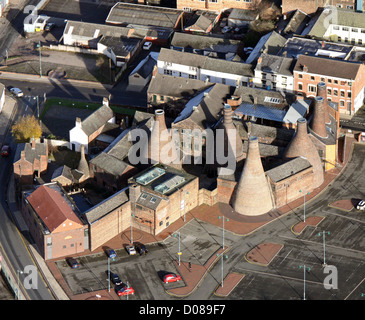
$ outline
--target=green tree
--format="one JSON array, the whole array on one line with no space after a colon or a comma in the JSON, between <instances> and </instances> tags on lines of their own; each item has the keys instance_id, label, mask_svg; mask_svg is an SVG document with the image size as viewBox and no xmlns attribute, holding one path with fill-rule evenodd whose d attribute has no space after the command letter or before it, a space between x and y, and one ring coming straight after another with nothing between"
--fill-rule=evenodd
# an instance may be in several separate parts
<instances>
[{"instance_id":1,"label":"green tree","mask_svg":"<svg viewBox=\"0 0 365 320\"><path fill-rule=\"evenodd\" d=\"M31 138L35 138L36 139L40 138L42 134L42 130L40 125L37 119L32 115L26 115L28 116L24 116L19 120L12 126L12 134L15 139L17 143L29 142Z\"/></svg>"}]
</instances>

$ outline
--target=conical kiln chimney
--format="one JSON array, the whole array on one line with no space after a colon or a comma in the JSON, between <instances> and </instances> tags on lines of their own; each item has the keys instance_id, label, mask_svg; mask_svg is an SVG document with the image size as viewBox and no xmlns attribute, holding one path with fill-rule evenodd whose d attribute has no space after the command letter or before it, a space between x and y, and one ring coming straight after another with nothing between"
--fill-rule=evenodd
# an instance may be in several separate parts
<instances>
[{"instance_id":1,"label":"conical kiln chimney","mask_svg":"<svg viewBox=\"0 0 365 320\"><path fill-rule=\"evenodd\" d=\"M270 188L265 175L260 156L259 149L258 138L252 135L249 140L248 150L242 173L233 195L232 202L232 206L235 211L243 215L252 216L256 216L264 214L273 209L273 205Z\"/></svg>"},{"instance_id":2,"label":"conical kiln chimney","mask_svg":"<svg viewBox=\"0 0 365 320\"><path fill-rule=\"evenodd\" d=\"M299 118L297 122L297 130L295 134L284 153L284 159L290 159L295 158L301 156L305 158L309 161L313 168L314 174L313 188L319 187L323 183L324 179L324 174L322 164L318 152L308 134L307 127L307 120L304 118Z\"/></svg>"}]
</instances>

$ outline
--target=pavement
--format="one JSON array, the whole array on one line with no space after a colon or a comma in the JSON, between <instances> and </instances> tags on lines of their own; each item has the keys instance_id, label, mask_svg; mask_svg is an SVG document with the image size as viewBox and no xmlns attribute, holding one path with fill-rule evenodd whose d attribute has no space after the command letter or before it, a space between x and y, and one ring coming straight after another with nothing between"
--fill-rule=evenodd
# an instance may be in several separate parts
<instances>
[{"instance_id":1,"label":"pavement","mask_svg":"<svg viewBox=\"0 0 365 320\"><path fill-rule=\"evenodd\" d=\"M188 223L193 219L198 219L220 227L222 222L219 218L220 214L231 219L225 224L225 230L240 235L246 235L258 230L264 225L273 221L303 205L303 199L298 199L268 214L256 218L237 216L230 206L220 203L213 206L202 205L185 214L185 218L181 218L156 236L137 230L133 230L133 240L148 244L161 242ZM74 296L59 272L54 261L44 261L33 245L29 245L28 250L38 267L41 276L56 300L64 300L115 299L120 300L114 291L103 290ZM178 297L185 297L192 293L200 284L209 270L218 262L221 257L229 248L225 246L224 250L220 249L211 256L204 265L192 264L190 269L187 261L182 261L179 266L178 261L174 261L186 285L182 287L166 290L168 294ZM307 203L326 189L342 170L351 156L352 145L356 140L348 136L345 161L339 166L325 173L324 183L307 196ZM13 175L11 176L8 187L7 198L9 208L20 231L27 231L28 228L23 219L19 210L15 195ZM217 295L228 295L243 277L229 273L224 280L225 290L217 288ZM121 234L107 242L104 246L116 248L120 247L122 238L122 245L130 243L131 237L130 228ZM15 106L15 100L7 96L6 104L0 119L0 123L7 120L9 126L12 112ZM0 125L3 131L0 135L0 140L5 138L8 126ZM81 255L103 252L102 246L92 252L85 252ZM261 252L264 256L271 253ZM267 246L268 250L272 250L271 246Z\"/></svg>"}]
</instances>

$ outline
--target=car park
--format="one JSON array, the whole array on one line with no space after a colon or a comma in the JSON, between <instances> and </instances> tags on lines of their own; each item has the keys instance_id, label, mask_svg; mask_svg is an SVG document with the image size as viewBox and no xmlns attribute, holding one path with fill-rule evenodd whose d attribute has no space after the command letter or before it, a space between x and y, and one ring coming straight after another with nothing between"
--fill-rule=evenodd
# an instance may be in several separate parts
<instances>
[{"instance_id":1,"label":"car park","mask_svg":"<svg viewBox=\"0 0 365 320\"><path fill-rule=\"evenodd\" d=\"M135 247L132 245L128 245L127 244L126 249L129 255L135 255L136 253Z\"/></svg>"},{"instance_id":2,"label":"car park","mask_svg":"<svg viewBox=\"0 0 365 320\"><path fill-rule=\"evenodd\" d=\"M132 294L132 296L135 292L135 290L131 287L124 284L120 287L116 289L118 296L123 296Z\"/></svg>"},{"instance_id":3,"label":"car park","mask_svg":"<svg viewBox=\"0 0 365 320\"><path fill-rule=\"evenodd\" d=\"M144 43L143 48L145 50L149 50L151 48L152 44L152 42L148 41Z\"/></svg>"},{"instance_id":4,"label":"car park","mask_svg":"<svg viewBox=\"0 0 365 320\"><path fill-rule=\"evenodd\" d=\"M357 210L365 210L365 200L361 200L357 205Z\"/></svg>"},{"instance_id":5,"label":"car park","mask_svg":"<svg viewBox=\"0 0 365 320\"><path fill-rule=\"evenodd\" d=\"M143 244L139 244L141 243L137 244L136 243L135 249L136 247L136 251L140 254L138 255L144 255L148 253L148 251L145 245Z\"/></svg>"},{"instance_id":6,"label":"car park","mask_svg":"<svg viewBox=\"0 0 365 320\"><path fill-rule=\"evenodd\" d=\"M76 269L79 268L79 264L75 258L70 257L66 259L67 262L72 269Z\"/></svg>"},{"instance_id":7,"label":"car park","mask_svg":"<svg viewBox=\"0 0 365 320\"><path fill-rule=\"evenodd\" d=\"M177 282L181 280L181 276L174 273L168 273L170 274L166 274L163 278L163 282L166 283Z\"/></svg>"},{"instance_id":8,"label":"car park","mask_svg":"<svg viewBox=\"0 0 365 320\"><path fill-rule=\"evenodd\" d=\"M3 145L1 149L1 156L3 157L5 157L9 156L10 152L10 146L8 145Z\"/></svg>"},{"instance_id":9,"label":"car park","mask_svg":"<svg viewBox=\"0 0 365 320\"><path fill-rule=\"evenodd\" d=\"M23 90L18 89L20 88L14 88L14 87L10 89L10 92L16 96L17 97L22 97L24 95L22 91Z\"/></svg>"}]
</instances>

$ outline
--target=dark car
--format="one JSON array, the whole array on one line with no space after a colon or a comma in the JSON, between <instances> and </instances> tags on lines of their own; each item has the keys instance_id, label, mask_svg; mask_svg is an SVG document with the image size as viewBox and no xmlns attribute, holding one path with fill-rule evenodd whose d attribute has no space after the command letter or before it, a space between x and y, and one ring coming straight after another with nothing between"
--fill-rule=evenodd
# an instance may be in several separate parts
<instances>
[{"instance_id":1,"label":"dark car","mask_svg":"<svg viewBox=\"0 0 365 320\"><path fill-rule=\"evenodd\" d=\"M118 285L122 284L122 282L119 276L118 275L118 274L111 272L110 273L110 280L111 280L113 284Z\"/></svg>"},{"instance_id":2,"label":"dark car","mask_svg":"<svg viewBox=\"0 0 365 320\"><path fill-rule=\"evenodd\" d=\"M6 157L9 156L10 152L10 146L8 145L4 145L1 149L1 155L2 157Z\"/></svg>"},{"instance_id":3,"label":"dark car","mask_svg":"<svg viewBox=\"0 0 365 320\"><path fill-rule=\"evenodd\" d=\"M79 264L76 259L75 259L71 257L69 258L66 259L66 260L68 264L69 264L72 269L76 269L79 268Z\"/></svg>"},{"instance_id":4,"label":"dark car","mask_svg":"<svg viewBox=\"0 0 365 320\"><path fill-rule=\"evenodd\" d=\"M139 254L140 255L144 255L148 253L148 251L145 245L143 244L136 244L135 246L137 251Z\"/></svg>"},{"instance_id":5,"label":"dark car","mask_svg":"<svg viewBox=\"0 0 365 320\"><path fill-rule=\"evenodd\" d=\"M109 258L113 259L113 261L116 257L117 256L115 250L113 249L107 249L106 252Z\"/></svg>"},{"instance_id":6,"label":"dark car","mask_svg":"<svg viewBox=\"0 0 365 320\"><path fill-rule=\"evenodd\" d=\"M55 24L53 23L47 23L44 29L46 31L51 31L55 26Z\"/></svg>"}]
</instances>

